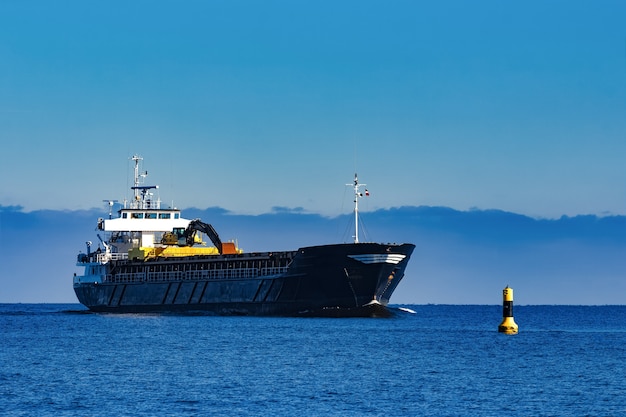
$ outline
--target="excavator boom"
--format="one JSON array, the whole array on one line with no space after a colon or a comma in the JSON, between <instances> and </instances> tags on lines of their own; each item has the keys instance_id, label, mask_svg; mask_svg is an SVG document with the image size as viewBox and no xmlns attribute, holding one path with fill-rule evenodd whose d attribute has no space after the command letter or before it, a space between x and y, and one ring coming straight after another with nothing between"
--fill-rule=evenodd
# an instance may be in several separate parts
<instances>
[{"instance_id":1,"label":"excavator boom","mask_svg":"<svg viewBox=\"0 0 626 417\"><path fill-rule=\"evenodd\" d=\"M196 232L199 231L206 234L218 250L221 255L223 246L218 234L215 230L212 225L203 222L199 219L195 219L190 222L187 228L184 233L185 240L188 246L192 246L194 244L194 240Z\"/></svg>"}]
</instances>

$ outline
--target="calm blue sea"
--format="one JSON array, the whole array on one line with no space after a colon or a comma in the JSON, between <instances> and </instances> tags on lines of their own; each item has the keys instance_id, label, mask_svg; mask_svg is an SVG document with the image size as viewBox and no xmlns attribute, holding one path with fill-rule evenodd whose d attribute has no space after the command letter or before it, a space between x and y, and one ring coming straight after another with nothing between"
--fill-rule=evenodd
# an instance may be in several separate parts
<instances>
[{"instance_id":1,"label":"calm blue sea","mask_svg":"<svg viewBox=\"0 0 626 417\"><path fill-rule=\"evenodd\" d=\"M502 306L463 306L429 305L408 306L417 314L403 313L392 319L340 319L130 315L89 314L79 305L44 305L0 304L0 416L260 416L375 416L502 415L541 416L626 415L626 306L514 306L515 319L520 327L519 335L509 336L497 333Z\"/></svg>"}]
</instances>

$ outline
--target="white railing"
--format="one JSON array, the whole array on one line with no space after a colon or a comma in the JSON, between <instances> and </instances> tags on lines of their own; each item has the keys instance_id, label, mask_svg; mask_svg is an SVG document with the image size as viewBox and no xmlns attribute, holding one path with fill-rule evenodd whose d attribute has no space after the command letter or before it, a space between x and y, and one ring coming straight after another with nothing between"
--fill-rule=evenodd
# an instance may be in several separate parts
<instances>
[{"instance_id":1,"label":"white railing","mask_svg":"<svg viewBox=\"0 0 626 417\"><path fill-rule=\"evenodd\" d=\"M106 262L112 260L116 261L119 260L124 260L128 259L128 254L129 253L126 252L122 253L108 253L98 254L97 260L100 262Z\"/></svg>"},{"instance_id":2,"label":"white railing","mask_svg":"<svg viewBox=\"0 0 626 417\"><path fill-rule=\"evenodd\" d=\"M88 255L84 254L79 254L77 263L85 264L96 263L104 264L110 261L124 260L128 259L128 253L105 253L107 252L100 253L96 252Z\"/></svg>"},{"instance_id":3,"label":"white railing","mask_svg":"<svg viewBox=\"0 0 626 417\"><path fill-rule=\"evenodd\" d=\"M284 273L287 271L288 267L284 266L286 267L269 267L261 268L261 271L260 275L262 276L275 275L279 275Z\"/></svg>"},{"instance_id":4,"label":"white railing","mask_svg":"<svg viewBox=\"0 0 626 417\"><path fill-rule=\"evenodd\" d=\"M187 280L193 281L210 280L219 280L240 279L253 278L274 275L278 275L286 272L289 267L274 267L270 268L244 268L216 270L178 271L147 272L125 273L120 273L113 275L108 274L105 280L109 282L124 283L155 282L167 282Z\"/></svg>"}]
</instances>

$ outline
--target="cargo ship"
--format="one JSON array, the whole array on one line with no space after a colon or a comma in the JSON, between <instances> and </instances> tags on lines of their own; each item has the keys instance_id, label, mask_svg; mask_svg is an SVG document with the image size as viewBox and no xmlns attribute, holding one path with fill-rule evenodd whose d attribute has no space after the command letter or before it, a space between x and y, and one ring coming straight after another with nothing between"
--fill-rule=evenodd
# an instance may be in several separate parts
<instances>
[{"instance_id":1,"label":"cargo ship","mask_svg":"<svg viewBox=\"0 0 626 417\"><path fill-rule=\"evenodd\" d=\"M141 157L136 155L131 158L134 163L134 182L131 188L132 197L120 203L116 200L105 200L109 206L109 218L98 218L97 225L98 249L88 240L86 251L78 254L76 266L83 268L82 275L74 274L73 287L79 302L94 312L123 313L178 313L228 315L361 317L390 315L388 304L392 294L402 279L415 246L409 243L401 244L359 242L358 203L363 193L356 174L351 185L354 191L354 233L353 242L303 247L290 251L244 252L233 242L223 242L212 225L197 219L185 219L178 208L161 208L160 198L153 195L158 186L143 185L148 173L140 170ZM116 204L121 206L114 218L113 209Z\"/></svg>"}]
</instances>

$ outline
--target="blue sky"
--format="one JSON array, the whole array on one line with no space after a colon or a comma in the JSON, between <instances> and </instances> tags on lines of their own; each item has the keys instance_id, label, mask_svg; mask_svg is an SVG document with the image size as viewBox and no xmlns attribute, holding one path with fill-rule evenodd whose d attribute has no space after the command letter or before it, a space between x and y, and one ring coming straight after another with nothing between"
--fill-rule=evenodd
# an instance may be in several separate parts
<instances>
[{"instance_id":1,"label":"blue sky","mask_svg":"<svg viewBox=\"0 0 626 417\"><path fill-rule=\"evenodd\" d=\"M463 210L474 207L501 209L537 217L557 218L563 214L623 214L626 203L626 2L533 1L521 3L494 1L358 1L161 1L51 2L27 1L0 1L0 71L1 205L20 205L26 210L99 208L103 199L123 199L131 154L142 154L152 183L160 184L162 198L184 208L220 206L236 213L265 214L274 206L302 208L307 212L334 215L343 211L344 185L357 170L372 192L369 209L413 205L441 205Z\"/></svg>"}]
</instances>

